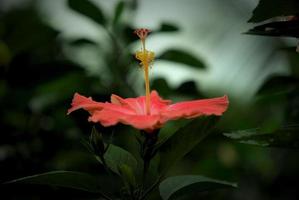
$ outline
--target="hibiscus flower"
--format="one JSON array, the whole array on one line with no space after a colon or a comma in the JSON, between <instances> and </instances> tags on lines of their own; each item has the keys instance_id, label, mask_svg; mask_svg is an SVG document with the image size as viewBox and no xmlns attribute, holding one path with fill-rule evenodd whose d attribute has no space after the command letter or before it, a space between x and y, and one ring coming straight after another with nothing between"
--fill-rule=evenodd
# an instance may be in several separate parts
<instances>
[{"instance_id":1,"label":"hibiscus flower","mask_svg":"<svg viewBox=\"0 0 299 200\"><path fill-rule=\"evenodd\" d=\"M157 129L159 129L168 121L183 118L189 119L201 116L216 115L222 115L226 110L229 104L227 96L209 99L188 101L171 104L171 101L162 99L156 91L150 92L149 75L149 67L154 59L154 52L148 51L145 47L145 40L149 32L149 29L138 29L135 31L142 43L142 49L136 52L136 57L140 62L140 64L144 72L145 86L146 95L135 98L125 98L125 99L113 94L111 97L111 102L99 102L93 101L91 97L85 97L77 93L74 96L72 103L72 107L68 110L68 114L78 109L83 109L89 112L90 115L88 120L95 123L99 123L106 127L115 125L119 123L130 125L137 129L143 130L150 133Z\"/></svg>"},{"instance_id":2,"label":"hibiscus flower","mask_svg":"<svg viewBox=\"0 0 299 200\"><path fill-rule=\"evenodd\" d=\"M156 91L152 91L150 95L151 103L150 110L150 114L147 114L146 107L146 97L142 96L135 98L127 98L125 99L113 94L111 97L111 102L99 102L93 101L91 97L87 98L77 93L74 96L72 103L72 107L68 110L68 114L81 108L89 112L90 116L87 121L101 124L106 127L115 125L119 123L130 125L137 129L143 130L149 133L160 128L168 121L183 118L189 119L201 116L216 115L222 115L226 110L228 106L228 100L227 96L215 98L181 102L173 104L172 105L170 100L165 100L160 97Z\"/></svg>"}]
</instances>

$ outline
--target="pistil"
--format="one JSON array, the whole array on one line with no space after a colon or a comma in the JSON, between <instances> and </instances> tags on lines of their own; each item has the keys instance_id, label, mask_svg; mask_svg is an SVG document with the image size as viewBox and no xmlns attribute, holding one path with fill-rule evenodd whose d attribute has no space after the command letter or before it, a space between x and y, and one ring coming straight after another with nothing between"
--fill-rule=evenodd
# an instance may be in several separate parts
<instances>
[{"instance_id":1,"label":"pistil","mask_svg":"<svg viewBox=\"0 0 299 200\"><path fill-rule=\"evenodd\" d=\"M144 71L145 87L146 92L145 98L146 96L146 106L145 111L146 109L146 114L148 115L152 114L150 112L151 103L150 96L150 91L149 72L149 66L153 60L154 58L154 53L150 51L146 50L145 45L145 38L146 38L149 31L148 29L137 29L135 32L139 37L141 41L142 45L142 51L137 51L136 54L136 58L141 61L141 65L142 65Z\"/></svg>"}]
</instances>

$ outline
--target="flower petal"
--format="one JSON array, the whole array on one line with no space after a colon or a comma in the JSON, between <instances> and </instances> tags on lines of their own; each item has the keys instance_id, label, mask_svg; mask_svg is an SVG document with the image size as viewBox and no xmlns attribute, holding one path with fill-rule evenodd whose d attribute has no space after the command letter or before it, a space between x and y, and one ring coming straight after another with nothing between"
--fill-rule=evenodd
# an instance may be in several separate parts
<instances>
[{"instance_id":1,"label":"flower petal","mask_svg":"<svg viewBox=\"0 0 299 200\"><path fill-rule=\"evenodd\" d=\"M77 93L75 93L71 104L72 107L69 109L68 110L67 114L69 114L74 111L82 108L90 112L91 113L95 110L101 110L103 108L103 104L105 103L101 103L93 101L91 97L85 97Z\"/></svg>"},{"instance_id":2,"label":"flower petal","mask_svg":"<svg viewBox=\"0 0 299 200\"><path fill-rule=\"evenodd\" d=\"M136 113L140 115L146 115L145 96L141 96L136 98L127 98L125 99L113 94L111 97L111 102L116 105L119 105L128 109L136 110L135 111ZM161 98L155 90L151 92L151 115L159 114L161 109L167 108L166 107L172 102L169 100L165 100Z\"/></svg>"},{"instance_id":3,"label":"flower petal","mask_svg":"<svg viewBox=\"0 0 299 200\"><path fill-rule=\"evenodd\" d=\"M210 115L222 115L222 113L226 111L227 108L229 103L227 95L222 97L199 100L189 101L177 103L169 106L161 112L162 118L162 122L164 123L169 120L174 120L180 118L194 118L199 116Z\"/></svg>"},{"instance_id":4,"label":"flower petal","mask_svg":"<svg viewBox=\"0 0 299 200\"><path fill-rule=\"evenodd\" d=\"M104 109L100 111L96 111L93 115L89 117L89 121L91 121L97 123L97 122L101 123L104 127L116 125L117 123L121 123L133 126L137 129L146 130L147 132L151 132L155 129L160 128L160 124L159 122L160 116L156 115L136 115L124 114L115 110Z\"/></svg>"},{"instance_id":5,"label":"flower petal","mask_svg":"<svg viewBox=\"0 0 299 200\"><path fill-rule=\"evenodd\" d=\"M82 108L82 109L86 110L92 115L94 112L99 111L103 109L108 109L112 111L114 111L113 110L123 114L135 114L134 110L127 109L127 108L120 105L113 104L111 103L107 103L97 102L93 101L91 97L88 98L81 95L77 93L75 93L75 94L72 101L72 107L69 109L67 114L69 114L74 111Z\"/></svg>"},{"instance_id":6,"label":"flower petal","mask_svg":"<svg viewBox=\"0 0 299 200\"><path fill-rule=\"evenodd\" d=\"M124 99L118 96L113 94L111 97L111 103L117 105L122 106L124 108L130 109L134 111L138 114L143 115L145 114L145 97L143 96L135 98L128 98Z\"/></svg>"},{"instance_id":7,"label":"flower petal","mask_svg":"<svg viewBox=\"0 0 299 200\"><path fill-rule=\"evenodd\" d=\"M154 90L151 93L151 114L160 114L160 111L166 108L171 102L171 100L165 100L160 97L158 93Z\"/></svg>"}]
</instances>

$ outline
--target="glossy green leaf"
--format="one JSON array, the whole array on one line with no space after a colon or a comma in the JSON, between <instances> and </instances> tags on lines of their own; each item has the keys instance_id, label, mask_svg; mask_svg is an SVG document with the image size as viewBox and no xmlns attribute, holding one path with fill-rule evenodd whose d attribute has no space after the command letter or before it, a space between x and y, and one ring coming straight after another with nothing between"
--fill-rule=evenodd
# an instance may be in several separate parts
<instances>
[{"instance_id":1,"label":"glossy green leaf","mask_svg":"<svg viewBox=\"0 0 299 200\"><path fill-rule=\"evenodd\" d=\"M193 193L197 193L205 191L219 189L232 187L236 187L238 186L234 183L227 182L209 178L207 177L196 175L182 175L184 176L180 176L170 177L161 182L160 187L159 185L160 194L163 200L176 199L176 198L181 196L182 195L189 195Z\"/></svg>"},{"instance_id":2,"label":"glossy green leaf","mask_svg":"<svg viewBox=\"0 0 299 200\"><path fill-rule=\"evenodd\" d=\"M213 128L216 124L219 118L215 116L210 116L208 117L202 117L194 120L182 128L177 131L157 147L160 155L160 161L159 170L161 175L165 174L168 169L172 167L175 163L181 159L189 152L211 132Z\"/></svg>"},{"instance_id":3,"label":"glossy green leaf","mask_svg":"<svg viewBox=\"0 0 299 200\"><path fill-rule=\"evenodd\" d=\"M299 13L299 1L295 0L260 0L260 1L256 8L254 9L252 17L249 20L249 22L260 22L268 19L271 18L279 16L283 16L294 15Z\"/></svg>"},{"instance_id":4,"label":"glossy green leaf","mask_svg":"<svg viewBox=\"0 0 299 200\"><path fill-rule=\"evenodd\" d=\"M268 131L260 128L244 130L235 131L230 133L224 133L225 136L241 143L251 144L260 146L269 147L277 147L290 148L294 148L298 149L299 147L299 125L290 125L288 126L280 127L280 128L273 130Z\"/></svg>"},{"instance_id":5,"label":"glossy green leaf","mask_svg":"<svg viewBox=\"0 0 299 200\"><path fill-rule=\"evenodd\" d=\"M93 193L101 193L100 189L101 189L100 183L98 179L95 177L91 175L85 173L68 171L51 171L53 172L49 172L21 178L10 181L5 183L6 184L30 184L41 185L54 186L74 189Z\"/></svg>"},{"instance_id":6,"label":"glossy green leaf","mask_svg":"<svg viewBox=\"0 0 299 200\"><path fill-rule=\"evenodd\" d=\"M83 15L84 15L89 18L101 25L104 25L106 22L105 17L100 8L88 0L68 0L68 3L69 7Z\"/></svg>"},{"instance_id":7,"label":"glossy green leaf","mask_svg":"<svg viewBox=\"0 0 299 200\"><path fill-rule=\"evenodd\" d=\"M204 69L205 67L204 63L195 56L189 53L182 50L175 49L172 49L165 51L163 54L158 57L158 59L162 59L165 60L179 63L191 66L197 68Z\"/></svg>"},{"instance_id":8,"label":"glossy green leaf","mask_svg":"<svg viewBox=\"0 0 299 200\"><path fill-rule=\"evenodd\" d=\"M133 155L120 147L110 144L107 150L104 155L104 158L107 165L112 171L120 175L119 168L124 165L128 166L129 167L134 171L136 170L137 166L137 161Z\"/></svg>"}]
</instances>

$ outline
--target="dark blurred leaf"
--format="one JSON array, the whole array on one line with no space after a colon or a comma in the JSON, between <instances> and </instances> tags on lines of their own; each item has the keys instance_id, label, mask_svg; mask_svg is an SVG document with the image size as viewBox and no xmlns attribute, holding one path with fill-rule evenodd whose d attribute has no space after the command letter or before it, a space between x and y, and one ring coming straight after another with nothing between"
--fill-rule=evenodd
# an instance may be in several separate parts
<instances>
[{"instance_id":1,"label":"dark blurred leaf","mask_svg":"<svg viewBox=\"0 0 299 200\"><path fill-rule=\"evenodd\" d=\"M274 93L287 92L296 88L297 87L299 87L299 79L291 76L274 76L272 77L271 77L267 80L265 82L262 87L258 90L258 94L270 93Z\"/></svg>"},{"instance_id":2,"label":"dark blurred leaf","mask_svg":"<svg viewBox=\"0 0 299 200\"><path fill-rule=\"evenodd\" d=\"M276 36L295 37L299 37L299 21L297 18L296 20L286 21L280 21L267 23L262 25L256 26L245 33L248 34L256 35L271 36Z\"/></svg>"},{"instance_id":3,"label":"dark blurred leaf","mask_svg":"<svg viewBox=\"0 0 299 200\"><path fill-rule=\"evenodd\" d=\"M102 133L96 130L95 125L92 129L91 134L89 139L90 141L90 146L91 146L93 151L95 155L100 156L104 155L105 151L105 146Z\"/></svg>"},{"instance_id":4,"label":"dark blurred leaf","mask_svg":"<svg viewBox=\"0 0 299 200\"><path fill-rule=\"evenodd\" d=\"M181 196L186 196L195 193L212 190L225 188L236 187L238 186L234 183L226 182L227 181L222 181L198 175L185 175L181 176L177 176L168 178L162 182L161 183L159 187L160 193L161 196L163 200L175 199Z\"/></svg>"},{"instance_id":5,"label":"dark blurred leaf","mask_svg":"<svg viewBox=\"0 0 299 200\"><path fill-rule=\"evenodd\" d=\"M7 81L10 86L15 87L20 87L20 88L34 86L40 86L41 83L45 83L52 80L56 79L58 77L65 76L69 71L76 72L83 72L83 70L77 66L71 63L63 61L55 61L39 63L33 63L33 55L21 54L13 59L10 64L9 69L6 75Z\"/></svg>"},{"instance_id":6,"label":"dark blurred leaf","mask_svg":"<svg viewBox=\"0 0 299 200\"><path fill-rule=\"evenodd\" d=\"M174 49L170 49L165 52L160 56L156 59L161 59L184 64L197 68L203 69L206 68L203 62L197 58L193 55L189 53L182 50Z\"/></svg>"},{"instance_id":7,"label":"dark blurred leaf","mask_svg":"<svg viewBox=\"0 0 299 200\"><path fill-rule=\"evenodd\" d=\"M58 49L58 43L56 40L56 38L59 33L58 31L47 25L42 22L39 15L33 9L29 8L24 8L19 10L13 10L0 16L0 20L3 24L4 28L3 33L1 39L4 41L11 51L13 55L30 51L38 55L37 59L52 57L50 56L54 53L57 53ZM23 37L26 36L26 39Z\"/></svg>"},{"instance_id":8,"label":"dark blurred leaf","mask_svg":"<svg viewBox=\"0 0 299 200\"><path fill-rule=\"evenodd\" d=\"M172 90L167 82L164 78L157 78L153 80L151 86L154 89L159 89L159 94L164 97L168 97L172 92Z\"/></svg>"},{"instance_id":9,"label":"dark blurred leaf","mask_svg":"<svg viewBox=\"0 0 299 200\"><path fill-rule=\"evenodd\" d=\"M95 177L91 175L85 173L68 171L51 171L53 172L49 172L21 178L4 183L7 184L33 184L40 185L55 186L67 188L70 188L83 191L95 193L101 193L100 189L101 189L100 183L98 179Z\"/></svg>"},{"instance_id":10,"label":"dark blurred leaf","mask_svg":"<svg viewBox=\"0 0 299 200\"><path fill-rule=\"evenodd\" d=\"M11 59L11 55L12 57L10 50L5 43L0 40L0 67L3 66L7 65L10 61Z\"/></svg>"},{"instance_id":11,"label":"dark blurred leaf","mask_svg":"<svg viewBox=\"0 0 299 200\"><path fill-rule=\"evenodd\" d=\"M117 5L116 5L114 14L113 23L115 25L118 23L123 12L124 11L125 3L124 1L120 1L120 3L119 1Z\"/></svg>"},{"instance_id":12,"label":"dark blurred leaf","mask_svg":"<svg viewBox=\"0 0 299 200\"><path fill-rule=\"evenodd\" d=\"M162 23L160 29L159 28L158 32L174 32L179 30L179 28L173 24L167 23Z\"/></svg>"},{"instance_id":13,"label":"dark blurred leaf","mask_svg":"<svg viewBox=\"0 0 299 200\"><path fill-rule=\"evenodd\" d=\"M109 144L108 150L105 152L104 157L107 165L111 170L117 174L121 175L121 173L119 171L119 167L123 166L121 165L126 165L132 169L134 171L136 170L137 166L137 162L135 158L132 154L125 150L120 147L116 146L112 144Z\"/></svg>"},{"instance_id":14,"label":"dark blurred leaf","mask_svg":"<svg viewBox=\"0 0 299 200\"><path fill-rule=\"evenodd\" d=\"M193 81L187 81L183 83L175 90L175 91L180 94L184 95L188 95L196 97L196 98L203 97L203 96L199 91L195 82Z\"/></svg>"},{"instance_id":15,"label":"dark blurred leaf","mask_svg":"<svg viewBox=\"0 0 299 200\"><path fill-rule=\"evenodd\" d=\"M63 75L58 76L52 80L38 85L36 87L33 92L35 93L30 102L31 104L31 108L37 111L40 111L47 108L51 108L57 104L69 100L74 93L88 90L92 84L95 78L90 77L86 77L85 73L79 72L73 72L67 73Z\"/></svg>"},{"instance_id":16,"label":"dark blurred leaf","mask_svg":"<svg viewBox=\"0 0 299 200\"><path fill-rule=\"evenodd\" d=\"M160 161L159 170L162 175L178 161L181 159L189 152L211 132L213 128L216 124L220 117L212 116L203 117L196 119L189 123L185 126L177 131L167 139L158 144L158 148L160 155Z\"/></svg>"},{"instance_id":17,"label":"dark blurred leaf","mask_svg":"<svg viewBox=\"0 0 299 200\"><path fill-rule=\"evenodd\" d=\"M249 20L249 22L260 22L273 17L282 16L294 15L299 13L299 1L295 0L260 0L258 6L254 9L252 17Z\"/></svg>"},{"instance_id":18,"label":"dark blurred leaf","mask_svg":"<svg viewBox=\"0 0 299 200\"><path fill-rule=\"evenodd\" d=\"M124 37L126 41L128 44L138 40L139 39L136 34L134 34L135 29L129 25L127 25L127 27L126 25L123 32L124 36Z\"/></svg>"},{"instance_id":19,"label":"dark blurred leaf","mask_svg":"<svg viewBox=\"0 0 299 200\"><path fill-rule=\"evenodd\" d=\"M298 65L299 63L299 59L298 52L296 52L296 47L291 48L287 49L285 49L284 53L285 53L289 62L289 66L291 67L291 73L294 77L298 77L299 79L299 69Z\"/></svg>"},{"instance_id":20,"label":"dark blurred leaf","mask_svg":"<svg viewBox=\"0 0 299 200\"><path fill-rule=\"evenodd\" d=\"M290 122L294 123L298 123L299 119L299 84L298 87L296 89L289 93L288 98L288 103L286 111L287 121Z\"/></svg>"},{"instance_id":21,"label":"dark blurred leaf","mask_svg":"<svg viewBox=\"0 0 299 200\"><path fill-rule=\"evenodd\" d=\"M256 145L260 146L269 147L273 147L294 148L299 148L299 125L290 125L288 126L280 127L280 128L273 130L268 131L260 128L244 130L235 131L230 133L224 133L225 136L232 139L237 141L237 142Z\"/></svg>"},{"instance_id":22,"label":"dark blurred leaf","mask_svg":"<svg viewBox=\"0 0 299 200\"><path fill-rule=\"evenodd\" d=\"M127 188L129 189L133 187L134 189L136 186L136 179L133 171L131 167L130 167L126 164L122 164L120 165L118 170L122 177L123 177L123 181L125 182Z\"/></svg>"},{"instance_id":23,"label":"dark blurred leaf","mask_svg":"<svg viewBox=\"0 0 299 200\"><path fill-rule=\"evenodd\" d=\"M68 0L68 3L69 7L83 15L84 15L101 25L105 25L106 22L105 17L100 8L96 5L91 2L92 1L86 0Z\"/></svg>"},{"instance_id":24,"label":"dark blurred leaf","mask_svg":"<svg viewBox=\"0 0 299 200\"><path fill-rule=\"evenodd\" d=\"M70 41L70 44L74 46L89 45L97 45L99 44L91 40L85 38L81 38L79 39L75 39L77 40Z\"/></svg>"}]
</instances>

